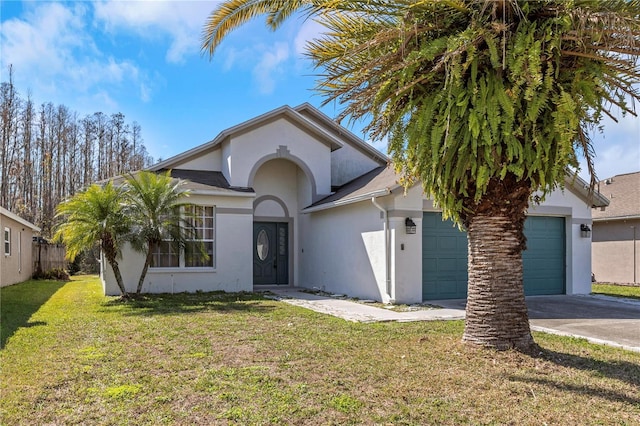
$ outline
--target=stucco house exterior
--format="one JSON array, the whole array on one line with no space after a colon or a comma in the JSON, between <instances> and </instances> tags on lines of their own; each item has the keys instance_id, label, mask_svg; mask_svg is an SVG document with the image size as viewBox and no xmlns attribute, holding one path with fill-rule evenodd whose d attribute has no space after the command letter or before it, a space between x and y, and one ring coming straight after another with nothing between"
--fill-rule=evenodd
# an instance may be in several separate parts
<instances>
[{"instance_id":1,"label":"stucco house exterior","mask_svg":"<svg viewBox=\"0 0 640 426\"><path fill-rule=\"evenodd\" d=\"M0 253L0 287L8 286L17 283L30 279L33 273L32 242L34 234L40 232L40 228L15 214L0 206L0 230L2 230L2 253Z\"/></svg>"},{"instance_id":2,"label":"stucco house exterior","mask_svg":"<svg viewBox=\"0 0 640 426\"><path fill-rule=\"evenodd\" d=\"M594 279L599 282L622 283L640 283L640 229L640 172L617 175L599 182L599 191L610 200L610 205L604 210L594 208L593 212L592 257L592 263Z\"/></svg>"},{"instance_id":3,"label":"stucco house exterior","mask_svg":"<svg viewBox=\"0 0 640 426\"><path fill-rule=\"evenodd\" d=\"M386 302L413 303L436 299L466 297L467 264L466 259L466 236L449 222L442 222L439 210L423 194L419 184L406 191L398 184L398 176L387 166L388 158L310 105L305 104L295 107L284 106L223 131L213 140L157 164L150 170L171 170L174 177L188 179L192 193L189 200L198 219L194 222L212 258L208 264L192 259L189 253L172 253L168 245L157 248L143 288L144 292L249 291L269 285L304 287ZM530 247L525 254L525 287L528 294L564 294L589 293L591 289L591 239L581 237L580 225L591 225L591 207L607 205L602 196L590 197L583 181L568 179L566 189L552 193L543 204L530 209L526 228ZM143 264L143 256L125 249L121 265L125 286L133 291ZM106 294L117 295L118 291L111 269L103 262L102 277Z\"/></svg>"}]
</instances>

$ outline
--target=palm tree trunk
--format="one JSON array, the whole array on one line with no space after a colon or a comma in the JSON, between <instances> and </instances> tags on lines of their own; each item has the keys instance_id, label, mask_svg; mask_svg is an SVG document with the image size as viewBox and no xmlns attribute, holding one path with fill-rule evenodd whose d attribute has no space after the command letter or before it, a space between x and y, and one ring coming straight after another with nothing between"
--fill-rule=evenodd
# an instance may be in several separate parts
<instances>
[{"instance_id":1,"label":"palm tree trunk","mask_svg":"<svg viewBox=\"0 0 640 426\"><path fill-rule=\"evenodd\" d=\"M117 284L121 292L121 296L123 297L127 297L128 295L124 286L123 281L117 260L114 259L110 260L108 258L108 261L111 266L115 276Z\"/></svg>"},{"instance_id":2,"label":"palm tree trunk","mask_svg":"<svg viewBox=\"0 0 640 426\"><path fill-rule=\"evenodd\" d=\"M493 214L483 213L469 217L468 232L468 295L466 309L466 320L463 341L469 342L502 350L512 348L523 350L529 349L534 343L530 331L527 309L524 298L522 253L524 238L523 231L525 215L523 210L520 219L514 220L513 216L498 212Z\"/></svg>"},{"instance_id":3,"label":"palm tree trunk","mask_svg":"<svg viewBox=\"0 0 640 426\"><path fill-rule=\"evenodd\" d=\"M117 259L117 251L114 245L113 239L111 235L107 233L103 233L101 240L101 247L108 262L111 266L115 276L117 284L121 292L121 297L127 297L128 295L119 269L119 265Z\"/></svg>"},{"instance_id":4,"label":"palm tree trunk","mask_svg":"<svg viewBox=\"0 0 640 426\"><path fill-rule=\"evenodd\" d=\"M140 276L137 287L136 293L139 294L141 293L142 287L149 267L152 259L153 254L151 248L151 244L147 244L147 252L144 265L142 270Z\"/></svg>"}]
</instances>

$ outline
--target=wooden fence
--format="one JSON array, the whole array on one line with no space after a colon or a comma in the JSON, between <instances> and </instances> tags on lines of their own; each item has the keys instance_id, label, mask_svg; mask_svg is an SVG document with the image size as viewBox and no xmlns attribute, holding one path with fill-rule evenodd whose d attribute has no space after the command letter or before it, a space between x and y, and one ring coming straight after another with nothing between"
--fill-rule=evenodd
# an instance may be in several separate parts
<instances>
[{"instance_id":1,"label":"wooden fence","mask_svg":"<svg viewBox=\"0 0 640 426\"><path fill-rule=\"evenodd\" d=\"M36 274L39 270L43 273L56 269L67 269L67 262L65 259L65 249L64 245L33 242L32 247L33 270Z\"/></svg>"}]
</instances>

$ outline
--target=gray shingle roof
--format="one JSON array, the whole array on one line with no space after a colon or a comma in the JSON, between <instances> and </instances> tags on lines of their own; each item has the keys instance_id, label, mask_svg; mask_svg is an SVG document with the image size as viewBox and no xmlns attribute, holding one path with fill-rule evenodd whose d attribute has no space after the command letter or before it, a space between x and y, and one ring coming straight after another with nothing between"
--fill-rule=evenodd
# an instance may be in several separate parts
<instances>
[{"instance_id":1,"label":"gray shingle roof","mask_svg":"<svg viewBox=\"0 0 640 426\"><path fill-rule=\"evenodd\" d=\"M222 173L218 171L209 171L178 169L171 169L171 177L190 181L185 186L186 189L195 190L215 190L225 192L238 192L251 193L255 191L252 188L240 187L231 187ZM158 172L164 172L167 170L163 169Z\"/></svg>"},{"instance_id":2,"label":"gray shingle roof","mask_svg":"<svg viewBox=\"0 0 640 426\"><path fill-rule=\"evenodd\" d=\"M604 212L595 208L592 213L593 220L616 219L620 219L634 217L640 217L640 172L617 175L611 178L600 181L597 190L609 199L610 203Z\"/></svg>"},{"instance_id":3,"label":"gray shingle roof","mask_svg":"<svg viewBox=\"0 0 640 426\"><path fill-rule=\"evenodd\" d=\"M387 166L383 167L378 167L363 175L341 186L332 194L316 202L307 208L316 207L327 204L334 205L348 202L353 199L357 199L368 194L372 194L379 191L386 190L390 191L400 186L398 183L398 176L394 171L392 167Z\"/></svg>"}]
</instances>

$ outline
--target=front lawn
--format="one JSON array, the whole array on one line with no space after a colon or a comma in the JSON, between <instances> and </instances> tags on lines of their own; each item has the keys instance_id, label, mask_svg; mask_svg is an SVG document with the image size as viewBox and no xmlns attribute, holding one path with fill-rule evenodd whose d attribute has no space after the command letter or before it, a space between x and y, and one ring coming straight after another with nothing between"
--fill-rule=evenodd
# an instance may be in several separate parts
<instances>
[{"instance_id":1,"label":"front lawn","mask_svg":"<svg viewBox=\"0 0 640 426\"><path fill-rule=\"evenodd\" d=\"M207 293L151 296L139 301L122 302L102 296L98 279L82 277L65 284L49 283L48 297L28 319L1 337L7 342L0 352L1 373L0 425L69 424L203 425L220 424L380 424L384 425L461 424L638 424L640 420L640 354L587 343L582 340L535 333L540 349L533 355L477 349L461 343L462 321L442 322L356 324L250 294ZM2 305L21 302L13 299L16 293L27 299L30 293L9 288L1 289ZM31 282L18 285L40 292L40 284Z\"/></svg>"},{"instance_id":2,"label":"front lawn","mask_svg":"<svg viewBox=\"0 0 640 426\"><path fill-rule=\"evenodd\" d=\"M592 284L592 294L599 294L608 296L629 298L636 299L640 300L640 286L617 285L611 284Z\"/></svg>"}]
</instances>

